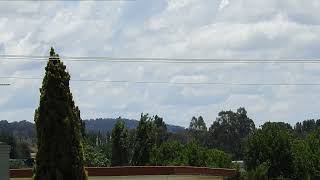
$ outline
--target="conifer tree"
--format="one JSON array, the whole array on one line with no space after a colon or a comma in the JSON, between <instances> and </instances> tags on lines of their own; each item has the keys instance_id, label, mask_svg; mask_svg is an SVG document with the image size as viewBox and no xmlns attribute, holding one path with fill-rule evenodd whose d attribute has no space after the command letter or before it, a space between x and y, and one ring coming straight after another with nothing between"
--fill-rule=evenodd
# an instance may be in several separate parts
<instances>
[{"instance_id":1,"label":"conifer tree","mask_svg":"<svg viewBox=\"0 0 320 180\"><path fill-rule=\"evenodd\" d=\"M83 163L83 151L81 135L81 124L80 111L75 105L69 86L70 75L66 70L66 66L61 62L59 56L55 53L53 48L51 48L49 60L45 69L46 70L40 91L40 102L39 106L35 111L35 121L36 125L38 142L38 152L36 156L36 164L34 176L34 180L86 180L87 178Z\"/></svg>"},{"instance_id":2,"label":"conifer tree","mask_svg":"<svg viewBox=\"0 0 320 180\"><path fill-rule=\"evenodd\" d=\"M165 142L168 138L167 127L165 122L163 120L163 118L162 118L157 115L155 116L154 117L154 121L155 127L154 131L155 135L155 143L158 148L163 142Z\"/></svg>"},{"instance_id":3,"label":"conifer tree","mask_svg":"<svg viewBox=\"0 0 320 180\"><path fill-rule=\"evenodd\" d=\"M150 156L155 143L154 130L154 125L153 118L149 117L148 118L148 114L141 114L141 117L138 125L136 131L132 161L131 159L131 164L135 166L142 166L150 164Z\"/></svg>"},{"instance_id":4,"label":"conifer tree","mask_svg":"<svg viewBox=\"0 0 320 180\"><path fill-rule=\"evenodd\" d=\"M128 130L125 128L123 120L122 122L120 117L112 129L111 142L112 140L112 149L111 166L119 166L128 165Z\"/></svg>"}]
</instances>

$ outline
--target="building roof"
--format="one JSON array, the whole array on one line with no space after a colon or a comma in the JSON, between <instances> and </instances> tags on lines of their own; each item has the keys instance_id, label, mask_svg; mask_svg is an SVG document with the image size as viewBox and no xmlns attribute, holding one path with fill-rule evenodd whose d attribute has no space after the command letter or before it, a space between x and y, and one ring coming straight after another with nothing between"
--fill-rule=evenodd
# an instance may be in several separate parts
<instances>
[{"instance_id":1,"label":"building roof","mask_svg":"<svg viewBox=\"0 0 320 180\"><path fill-rule=\"evenodd\" d=\"M159 175L197 175L214 176L233 177L236 173L235 169L212 168L201 167L179 166L125 166L123 167L87 167L88 175L91 176L124 176ZM10 169L10 178L28 178L32 177L32 169Z\"/></svg>"}]
</instances>

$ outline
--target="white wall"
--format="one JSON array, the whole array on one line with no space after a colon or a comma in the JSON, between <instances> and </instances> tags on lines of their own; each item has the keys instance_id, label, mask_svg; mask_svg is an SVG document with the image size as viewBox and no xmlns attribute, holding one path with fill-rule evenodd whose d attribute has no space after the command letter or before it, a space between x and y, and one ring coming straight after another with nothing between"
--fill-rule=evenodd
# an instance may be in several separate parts
<instances>
[{"instance_id":1,"label":"white wall","mask_svg":"<svg viewBox=\"0 0 320 180\"><path fill-rule=\"evenodd\" d=\"M9 153L10 147L8 145L0 143L0 179L3 180L9 180Z\"/></svg>"}]
</instances>

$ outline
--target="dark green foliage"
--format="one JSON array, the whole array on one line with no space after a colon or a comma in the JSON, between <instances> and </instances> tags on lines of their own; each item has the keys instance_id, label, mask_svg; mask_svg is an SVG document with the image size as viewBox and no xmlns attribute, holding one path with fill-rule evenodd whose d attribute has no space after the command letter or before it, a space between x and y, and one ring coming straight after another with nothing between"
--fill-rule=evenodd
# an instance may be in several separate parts
<instances>
[{"instance_id":1,"label":"dark green foliage","mask_svg":"<svg viewBox=\"0 0 320 180\"><path fill-rule=\"evenodd\" d=\"M173 165L177 166L182 165L187 166L210 167L215 167L226 168L231 166L231 156L221 151L213 149L209 149L202 147L195 143L191 142L187 144L183 144L177 141L169 141L164 143L158 148L154 148L152 155L152 165L160 165L164 166Z\"/></svg>"},{"instance_id":2,"label":"dark green foliage","mask_svg":"<svg viewBox=\"0 0 320 180\"><path fill-rule=\"evenodd\" d=\"M12 169L19 169L26 168L30 168L30 166L27 166L24 160L20 159L10 159L9 162L9 168Z\"/></svg>"},{"instance_id":3,"label":"dark green foliage","mask_svg":"<svg viewBox=\"0 0 320 180\"><path fill-rule=\"evenodd\" d=\"M80 127L81 137L84 138L85 138L86 134L86 127L85 122L81 120L80 123ZM80 110L79 109L75 111L79 112L78 116L80 117ZM77 106L76 108L78 108Z\"/></svg>"},{"instance_id":4,"label":"dark green foliage","mask_svg":"<svg viewBox=\"0 0 320 180\"><path fill-rule=\"evenodd\" d=\"M84 149L84 160L85 166L96 167L103 167L110 166L111 162L111 147L110 136L112 136L108 133L106 134L91 132L87 132L85 136Z\"/></svg>"},{"instance_id":5,"label":"dark green foliage","mask_svg":"<svg viewBox=\"0 0 320 180\"><path fill-rule=\"evenodd\" d=\"M293 132L293 129L291 125L287 123L283 122L266 122L264 125L271 123L272 124L278 124L276 125L282 128L282 129L286 129L290 132Z\"/></svg>"},{"instance_id":6,"label":"dark green foliage","mask_svg":"<svg viewBox=\"0 0 320 180\"><path fill-rule=\"evenodd\" d=\"M206 125L202 116L197 117L199 118L193 117L192 117L188 130L188 134L191 138L191 141L194 141L203 146L206 146L207 144L207 129Z\"/></svg>"},{"instance_id":7,"label":"dark green foliage","mask_svg":"<svg viewBox=\"0 0 320 180\"><path fill-rule=\"evenodd\" d=\"M268 171L270 167L270 164L266 162L264 162L259 165L253 170L251 170L247 172L242 172L241 177L240 179L247 180L269 180L268 175Z\"/></svg>"},{"instance_id":8,"label":"dark green foliage","mask_svg":"<svg viewBox=\"0 0 320 180\"><path fill-rule=\"evenodd\" d=\"M17 144L16 140L13 135L8 133L2 132L0 134L0 142L4 142L10 146L10 152L9 157L10 159L14 159L16 158L17 150Z\"/></svg>"},{"instance_id":9,"label":"dark green foliage","mask_svg":"<svg viewBox=\"0 0 320 180\"><path fill-rule=\"evenodd\" d=\"M9 122L5 120L1 120L0 123L0 133L6 133L11 134L13 135L15 139L22 140L24 140L31 143L35 143L36 141L36 130L34 124L25 120L24 120L17 122Z\"/></svg>"},{"instance_id":10,"label":"dark green foliage","mask_svg":"<svg viewBox=\"0 0 320 180\"><path fill-rule=\"evenodd\" d=\"M38 142L37 141L38 151L36 158L36 166L34 176L34 180L83 180L87 179L84 168L83 149L80 129L81 121L79 109L75 106L69 86L70 74L66 72L66 68L60 60L58 55L55 54L53 48L51 48L49 61L45 69L46 70L40 91L40 104L35 113L35 119Z\"/></svg>"},{"instance_id":11,"label":"dark green foliage","mask_svg":"<svg viewBox=\"0 0 320 180\"><path fill-rule=\"evenodd\" d=\"M54 50L52 46L50 50L50 51L49 55L50 53L50 57L55 57L56 55Z\"/></svg>"},{"instance_id":12,"label":"dark green foliage","mask_svg":"<svg viewBox=\"0 0 320 180\"><path fill-rule=\"evenodd\" d=\"M121 166L128 165L128 131L125 127L123 121L121 121L121 118L119 118L112 131L111 139L112 143L112 149L111 162L111 166Z\"/></svg>"},{"instance_id":13,"label":"dark green foliage","mask_svg":"<svg viewBox=\"0 0 320 180\"><path fill-rule=\"evenodd\" d=\"M238 108L237 112L229 111L223 111L219 113L219 117L214 121L209 130L210 139L209 140L209 147L220 149L234 155L233 159L240 160L243 158L242 149L242 144L246 137L250 134L255 130L255 125L253 121L247 115L247 111L243 108Z\"/></svg>"},{"instance_id":14,"label":"dark green foliage","mask_svg":"<svg viewBox=\"0 0 320 180\"><path fill-rule=\"evenodd\" d=\"M301 179L319 179L320 159L320 130L316 130L309 134L305 140L296 138L293 134L292 129L284 123L275 123L267 122L253 134L250 137L246 145L245 154L246 154L245 159L248 172L247 173L248 179L253 176L255 180L261 172L262 167L267 167L267 174L268 178L300 180Z\"/></svg>"},{"instance_id":15,"label":"dark green foliage","mask_svg":"<svg viewBox=\"0 0 320 180\"><path fill-rule=\"evenodd\" d=\"M141 114L141 117L138 126L136 130L134 145L133 153L132 157L131 164L135 166L139 166L148 165L150 162L150 158L151 152L155 143L155 137L154 132L155 126L153 120L153 118L149 117L148 118L148 114Z\"/></svg>"},{"instance_id":16,"label":"dark green foliage","mask_svg":"<svg viewBox=\"0 0 320 180\"><path fill-rule=\"evenodd\" d=\"M95 133L97 132L86 132L85 139L86 143L87 143L93 146L102 146L108 144L110 141L110 134L106 133L108 134L103 134L99 132Z\"/></svg>"},{"instance_id":17,"label":"dark green foliage","mask_svg":"<svg viewBox=\"0 0 320 180\"><path fill-rule=\"evenodd\" d=\"M35 124L31 122L24 120L17 122L9 122L6 120L0 120L0 133L3 132L11 134L13 134L16 139L22 139L28 142L32 143L36 143L36 131ZM118 119L110 118L100 118L98 119L82 120L80 125L81 129L81 134L85 135L87 133L85 132L94 133L98 133L99 131L103 134L108 134L106 133L111 132L113 127L117 120ZM134 129L138 126L139 121L131 119L127 119L123 118L122 120L124 121L126 128L130 129ZM167 131L171 133L176 133L184 131L184 128L180 126L176 126L168 124L165 124Z\"/></svg>"},{"instance_id":18,"label":"dark green foliage","mask_svg":"<svg viewBox=\"0 0 320 180\"><path fill-rule=\"evenodd\" d=\"M155 117L154 115L154 121L155 127L154 131L155 135L155 144L158 148L163 142L167 141L168 137L167 127L165 121L164 123L163 118L160 117L156 115Z\"/></svg>"},{"instance_id":19,"label":"dark green foliage","mask_svg":"<svg viewBox=\"0 0 320 180\"><path fill-rule=\"evenodd\" d=\"M163 118L162 118L157 115L155 116L154 117L154 123L157 128L160 128L165 130L166 131L167 130L167 126L165 122L163 120Z\"/></svg>"},{"instance_id":20,"label":"dark green foliage","mask_svg":"<svg viewBox=\"0 0 320 180\"><path fill-rule=\"evenodd\" d=\"M191 141L190 135L186 129L185 131L181 131L176 133L172 133L168 132L167 136L168 135L167 141L178 141L184 144L188 143L187 142Z\"/></svg>"},{"instance_id":21,"label":"dark green foliage","mask_svg":"<svg viewBox=\"0 0 320 180\"><path fill-rule=\"evenodd\" d=\"M181 143L178 141L169 141L161 144L160 147L156 147L153 149L151 161L152 161L151 165L157 165L164 166L169 165L171 166L186 165L184 154L184 152L185 146Z\"/></svg>"},{"instance_id":22,"label":"dark green foliage","mask_svg":"<svg viewBox=\"0 0 320 180\"><path fill-rule=\"evenodd\" d=\"M280 176L289 177L293 173L293 169L292 158L290 150L291 141L293 136L287 128L283 126L278 123L270 123L270 122L263 125L261 129L257 130L255 133L250 136L246 145L245 150L245 159L246 165L249 171L256 171L261 164L266 163L270 165L268 172L268 178L275 178Z\"/></svg>"},{"instance_id":23,"label":"dark green foliage","mask_svg":"<svg viewBox=\"0 0 320 180\"><path fill-rule=\"evenodd\" d=\"M309 145L312 155L311 162L312 162L312 166L313 176L318 178L313 178L316 179L320 179L320 128L317 129L308 135L306 140L308 145Z\"/></svg>"},{"instance_id":24,"label":"dark green foliage","mask_svg":"<svg viewBox=\"0 0 320 180\"><path fill-rule=\"evenodd\" d=\"M232 158L231 160L231 155L219 150L215 149L207 149L207 158L206 165L207 167L218 168L230 168L231 166Z\"/></svg>"},{"instance_id":25,"label":"dark green foliage","mask_svg":"<svg viewBox=\"0 0 320 180\"><path fill-rule=\"evenodd\" d=\"M162 118L158 116L149 117L148 114L142 114L140 121L134 121L123 119L119 123L116 119L106 120L102 119L90 120L85 124L81 122L79 111L75 106L74 111L75 117L73 122L79 122L75 129L81 130L81 135L85 134L84 155L84 162L86 166L110 166L112 161L112 165L127 165L129 160L131 165L190 166L195 166L221 168L237 168L238 175L233 179L253 180L276 179L289 179L296 180L305 179L316 180L320 178L320 128L320 120L308 120L296 124L293 130L290 124L282 122L268 122L256 130L253 121L248 117L245 108L239 108L237 112L227 111L221 112L208 131L202 117L193 117L189 128L175 132L170 131L170 125L166 125ZM54 103L60 105L64 97L56 96L63 91L55 86L56 92L50 92L50 101L44 101L45 96L48 92L42 93L39 110L42 104L51 105L41 110L49 112L49 116L41 116L46 120L53 118L57 121L40 121L46 125L46 132L52 133L52 127L63 124L60 120L63 114L70 115L70 109L63 111L64 108L52 108ZM12 145L11 157L21 157L28 154L28 143L20 143L21 137L15 138L18 133L14 129L15 133L4 136L0 134L0 141L4 141ZM66 145L66 141L70 142L69 137L56 135L49 138L58 137L62 143L51 141L53 145L60 144ZM241 161L244 156L245 164L240 161L236 164L231 162L231 158ZM13 166L24 167L17 161ZM114 125L113 132L109 134L108 130ZM11 123L4 123L0 124L6 127ZM62 148L66 153L71 152L66 148ZM52 64L58 67L59 61ZM35 117L40 118L38 110ZM60 162L52 161L54 166ZM49 109L54 109L54 113L50 113ZM46 149L49 155L52 150ZM58 132L63 133L61 127ZM50 162L48 156L46 162ZM61 87L66 86L62 83ZM51 98L53 96L59 98Z\"/></svg>"},{"instance_id":26,"label":"dark green foliage","mask_svg":"<svg viewBox=\"0 0 320 180\"><path fill-rule=\"evenodd\" d=\"M20 142L18 143L17 143L16 147L16 151L15 158L18 159L27 159L31 158L31 151L28 143L24 142Z\"/></svg>"},{"instance_id":27,"label":"dark green foliage","mask_svg":"<svg viewBox=\"0 0 320 180\"><path fill-rule=\"evenodd\" d=\"M205 123L202 117L203 116L199 116L199 118L193 117L192 117L189 127L190 130L205 131L207 130L206 124Z\"/></svg>"},{"instance_id":28,"label":"dark green foliage","mask_svg":"<svg viewBox=\"0 0 320 180\"><path fill-rule=\"evenodd\" d=\"M0 121L0 141L3 142L7 143L11 147L10 152L10 158L13 159L26 159L30 158L31 149L30 147L36 142L36 138L35 128L33 124L24 120L24 121L17 122L13 122L9 123L8 121Z\"/></svg>"},{"instance_id":29,"label":"dark green foliage","mask_svg":"<svg viewBox=\"0 0 320 180\"><path fill-rule=\"evenodd\" d=\"M301 138L306 138L307 135L318 128L320 128L320 120L314 121L316 120L312 119L310 120L305 120L302 122L297 122L294 128L294 130L297 136Z\"/></svg>"},{"instance_id":30,"label":"dark green foliage","mask_svg":"<svg viewBox=\"0 0 320 180\"><path fill-rule=\"evenodd\" d=\"M222 151L214 149L210 149L203 147L202 147L195 143L191 142L185 146L184 153L187 163L187 165L193 166L204 167L213 167L218 168L216 167L225 168L229 168L231 165L231 155L227 154Z\"/></svg>"},{"instance_id":31,"label":"dark green foliage","mask_svg":"<svg viewBox=\"0 0 320 180\"><path fill-rule=\"evenodd\" d=\"M295 141L294 139L291 145L291 154L293 166L293 173L291 176L291 178L297 180L306 179L310 179L313 172L312 158L312 154L311 150L309 146L304 140L300 140L296 139Z\"/></svg>"},{"instance_id":32,"label":"dark green foliage","mask_svg":"<svg viewBox=\"0 0 320 180\"><path fill-rule=\"evenodd\" d=\"M128 132L128 156L129 162L130 164L133 156L133 151L135 146L135 142L136 138L135 140L136 133L136 129L129 129Z\"/></svg>"},{"instance_id":33,"label":"dark green foliage","mask_svg":"<svg viewBox=\"0 0 320 180\"><path fill-rule=\"evenodd\" d=\"M30 158L30 152L31 154L30 146L28 143L19 138L19 140L17 140L17 136L14 135L8 132L0 132L0 142L4 142L9 145L10 145L10 153L9 155L10 159L26 159Z\"/></svg>"},{"instance_id":34,"label":"dark green foliage","mask_svg":"<svg viewBox=\"0 0 320 180\"><path fill-rule=\"evenodd\" d=\"M205 149L206 148L201 147L197 144L192 142L190 142L186 145L184 153L186 160L186 164L190 165L191 166L206 166L207 156Z\"/></svg>"}]
</instances>

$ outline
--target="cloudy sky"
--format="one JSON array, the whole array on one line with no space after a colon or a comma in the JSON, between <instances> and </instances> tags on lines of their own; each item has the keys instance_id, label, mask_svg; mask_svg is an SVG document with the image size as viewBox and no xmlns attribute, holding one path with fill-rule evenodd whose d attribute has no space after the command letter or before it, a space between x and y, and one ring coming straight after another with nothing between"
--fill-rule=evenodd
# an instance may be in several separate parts
<instances>
[{"instance_id":1,"label":"cloudy sky","mask_svg":"<svg viewBox=\"0 0 320 180\"><path fill-rule=\"evenodd\" d=\"M0 2L0 55L48 55L49 49L52 45L61 56L156 57L177 58L217 58L240 59L246 58L255 59L320 58L320 52L318 48L320 41L320 0L314 0L232 0L133 0L129 1L50 1L38 2L26 1ZM72 82L71 87L76 103L81 108L82 118L117 117L119 116L138 119L141 112L163 116L166 122L177 125L188 126L192 116L203 116L209 126L216 117L220 110L235 110L239 107L245 107L250 117L259 125L266 121L285 121L293 124L304 119L319 118L320 96L320 86L241 86L219 85L185 85L114 83L80 82ZM74 79L187 82L265 83L320 83L320 64L185 64L135 63L65 62L73 80ZM0 83L12 83L7 87L0 87L0 118L11 121L24 120L33 121L34 110L38 105L41 80L0 79ZM0 62L0 76L43 77L45 62L7 61L2 60Z\"/></svg>"}]
</instances>

